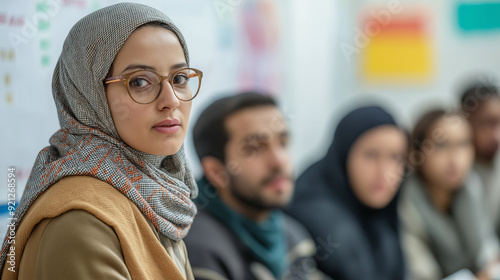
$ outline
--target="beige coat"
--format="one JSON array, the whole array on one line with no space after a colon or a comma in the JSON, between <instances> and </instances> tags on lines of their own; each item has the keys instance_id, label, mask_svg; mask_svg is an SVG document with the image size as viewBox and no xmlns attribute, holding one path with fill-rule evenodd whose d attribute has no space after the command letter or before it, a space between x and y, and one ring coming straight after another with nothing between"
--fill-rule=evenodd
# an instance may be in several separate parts
<instances>
[{"instance_id":1,"label":"beige coat","mask_svg":"<svg viewBox=\"0 0 500 280\"><path fill-rule=\"evenodd\" d=\"M135 204L112 186L95 178L84 176L70 176L62 179L51 187L35 201L20 224L13 244L16 258L14 272L8 269L12 265L5 263L1 279L155 279L193 279L184 243L173 241L158 233L151 223L144 217Z\"/></svg>"}]
</instances>

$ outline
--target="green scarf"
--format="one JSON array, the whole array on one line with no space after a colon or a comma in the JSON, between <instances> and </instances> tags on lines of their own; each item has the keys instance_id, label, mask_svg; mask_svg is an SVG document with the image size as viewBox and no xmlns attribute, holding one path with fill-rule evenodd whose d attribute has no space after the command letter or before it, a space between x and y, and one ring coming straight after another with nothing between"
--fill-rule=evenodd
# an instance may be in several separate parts
<instances>
[{"instance_id":1,"label":"green scarf","mask_svg":"<svg viewBox=\"0 0 500 280\"><path fill-rule=\"evenodd\" d=\"M272 211L268 219L261 222L256 222L240 214L228 207L225 203L221 201L218 195L212 195L216 193L215 188L209 183L204 175L197 183L200 189L199 193L198 202L203 201L207 210L223 223L227 225L238 237L246 246L248 251L252 257L267 267L274 275L278 280L283 276L287 268L286 257L287 250L286 240L284 232L284 220L283 213L278 210Z\"/></svg>"}]
</instances>

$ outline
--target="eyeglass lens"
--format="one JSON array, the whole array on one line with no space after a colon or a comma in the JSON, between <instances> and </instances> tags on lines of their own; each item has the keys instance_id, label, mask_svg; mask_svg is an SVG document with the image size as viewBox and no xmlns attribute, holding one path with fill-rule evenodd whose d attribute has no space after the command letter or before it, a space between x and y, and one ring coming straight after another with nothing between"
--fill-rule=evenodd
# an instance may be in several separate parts
<instances>
[{"instance_id":1,"label":"eyeglass lens","mask_svg":"<svg viewBox=\"0 0 500 280\"><path fill-rule=\"evenodd\" d=\"M154 101L159 94L162 87L162 81L159 75L151 71L144 70L133 73L128 79L128 89L132 98L137 102L142 103L149 103ZM178 99L186 101L191 99L197 94L200 83L200 76L194 70L188 69L184 69L173 74L171 82L172 88Z\"/></svg>"}]
</instances>

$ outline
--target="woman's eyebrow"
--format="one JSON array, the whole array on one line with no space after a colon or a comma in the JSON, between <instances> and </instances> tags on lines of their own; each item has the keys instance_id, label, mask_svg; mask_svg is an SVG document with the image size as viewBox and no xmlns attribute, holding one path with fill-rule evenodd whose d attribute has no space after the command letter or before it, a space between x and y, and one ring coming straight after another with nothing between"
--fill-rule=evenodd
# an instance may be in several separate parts
<instances>
[{"instance_id":1,"label":"woman's eyebrow","mask_svg":"<svg viewBox=\"0 0 500 280\"><path fill-rule=\"evenodd\" d=\"M136 69L140 69L155 70L155 67L150 66L146 65L134 64L132 64L128 66L121 72L122 74L128 70Z\"/></svg>"},{"instance_id":2,"label":"woman's eyebrow","mask_svg":"<svg viewBox=\"0 0 500 280\"><path fill-rule=\"evenodd\" d=\"M172 70L177 69L183 68L188 66L187 63L183 62L184 63L179 63L172 66L171 67L170 69Z\"/></svg>"},{"instance_id":3,"label":"woman's eyebrow","mask_svg":"<svg viewBox=\"0 0 500 280\"><path fill-rule=\"evenodd\" d=\"M146 65L138 64L132 64L128 66L120 73L124 74L123 73L129 70L135 69L139 69L154 70L154 71L156 70L155 67ZM173 70L182 68L187 67L187 63L183 62L173 65L172 65L170 69Z\"/></svg>"}]
</instances>

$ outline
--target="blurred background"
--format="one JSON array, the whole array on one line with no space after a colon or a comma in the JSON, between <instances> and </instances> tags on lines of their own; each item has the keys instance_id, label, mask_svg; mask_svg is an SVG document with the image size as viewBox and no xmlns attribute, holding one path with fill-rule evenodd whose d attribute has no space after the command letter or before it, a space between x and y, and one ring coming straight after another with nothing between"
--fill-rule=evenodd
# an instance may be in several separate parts
<instances>
[{"instance_id":1,"label":"blurred background","mask_svg":"<svg viewBox=\"0 0 500 280\"><path fill-rule=\"evenodd\" d=\"M354 106L374 102L380 104L393 113L402 126L410 128L421 112L433 106L453 106L457 104L462 90L472 82L481 82L499 85L500 67L500 1L416 0L149 0L140 2L161 10L172 19L184 34L190 51L191 65L204 71L204 78L200 94L193 102L191 124L195 121L202 109L219 96L237 93L244 90L255 90L265 92L277 98L290 124L293 139L292 149L297 175L324 154L331 141L336 123L340 117ZM121 1L103 0L28 0L16 1L0 0L0 183L0 209L5 215L7 199L7 167L16 167L17 185L17 200L19 200L37 153L48 144L49 138L59 127L56 111L51 92L52 73L66 36L73 24L88 13ZM201 173L189 133L186 146L191 165L196 175Z\"/></svg>"}]
</instances>

